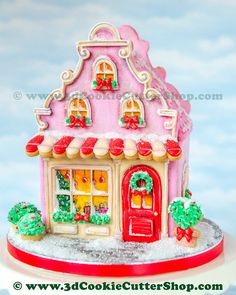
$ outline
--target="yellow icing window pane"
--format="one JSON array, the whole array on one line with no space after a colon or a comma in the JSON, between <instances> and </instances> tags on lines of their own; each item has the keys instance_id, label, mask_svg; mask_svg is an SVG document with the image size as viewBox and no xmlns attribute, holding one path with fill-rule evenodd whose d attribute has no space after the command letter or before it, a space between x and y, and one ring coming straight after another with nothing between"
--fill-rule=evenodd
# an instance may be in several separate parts
<instances>
[{"instance_id":1,"label":"yellow icing window pane","mask_svg":"<svg viewBox=\"0 0 236 295\"><path fill-rule=\"evenodd\" d=\"M85 100L81 98L75 98L73 99L72 99L69 105L69 114L67 115L74 115L74 116L78 115L87 117L88 115L88 110Z\"/></svg>"},{"instance_id":2,"label":"yellow icing window pane","mask_svg":"<svg viewBox=\"0 0 236 295\"><path fill-rule=\"evenodd\" d=\"M74 195L73 198L74 205L76 209L76 212L85 213L87 213L84 211L88 210L88 207L91 206L90 200L90 196L80 195Z\"/></svg>"},{"instance_id":3,"label":"yellow icing window pane","mask_svg":"<svg viewBox=\"0 0 236 295\"><path fill-rule=\"evenodd\" d=\"M73 176L74 186L75 190L80 192L83 193L91 193L91 174L90 170L73 170Z\"/></svg>"},{"instance_id":4,"label":"yellow icing window pane","mask_svg":"<svg viewBox=\"0 0 236 295\"><path fill-rule=\"evenodd\" d=\"M135 208L140 209L142 204L142 200L141 195L137 195L133 194L131 196L131 208Z\"/></svg>"},{"instance_id":5,"label":"yellow icing window pane","mask_svg":"<svg viewBox=\"0 0 236 295\"><path fill-rule=\"evenodd\" d=\"M93 180L94 190L93 194L96 194L96 191L99 191L99 195L101 191L102 192L108 193L108 175L107 171L95 170L93 172Z\"/></svg>"},{"instance_id":6,"label":"yellow icing window pane","mask_svg":"<svg viewBox=\"0 0 236 295\"><path fill-rule=\"evenodd\" d=\"M136 116L140 117L141 116L140 112L133 112L133 115Z\"/></svg>"},{"instance_id":7,"label":"yellow icing window pane","mask_svg":"<svg viewBox=\"0 0 236 295\"><path fill-rule=\"evenodd\" d=\"M96 68L96 78L101 78L99 79L105 78L109 78L113 80L114 80L114 70L112 66L107 62L104 61L100 63Z\"/></svg>"},{"instance_id":8,"label":"yellow icing window pane","mask_svg":"<svg viewBox=\"0 0 236 295\"><path fill-rule=\"evenodd\" d=\"M133 100L133 106L135 110L140 110L140 107L137 101Z\"/></svg>"},{"instance_id":9,"label":"yellow icing window pane","mask_svg":"<svg viewBox=\"0 0 236 295\"><path fill-rule=\"evenodd\" d=\"M151 209L152 207L152 203L153 199L152 194L149 194L143 197L143 203L142 207L145 209Z\"/></svg>"},{"instance_id":10,"label":"yellow icing window pane","mask_svg":"<svg viewBox=\"0 0 236 295\"><path fill-rule=\"evenodd\" d=\"M93 196L93 205L95 212L102 214L103 213L107 213L108 207L108 196Z\"/></svg>"}]
</instances>

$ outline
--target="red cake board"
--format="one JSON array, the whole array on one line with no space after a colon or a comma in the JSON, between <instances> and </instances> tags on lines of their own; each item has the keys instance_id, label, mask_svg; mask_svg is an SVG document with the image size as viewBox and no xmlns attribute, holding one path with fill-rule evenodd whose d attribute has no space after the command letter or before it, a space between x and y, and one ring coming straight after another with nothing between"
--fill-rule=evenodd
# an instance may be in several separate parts
<instances>
[{"instance_id":1,"label":"red cake board","mask_svg":"<svg viewBox=\"0 0 236 295\"><path fill-rule=\"evenodd\" d=\"M141 276L153 275L184 270L200 266L209 262L214 259L222 253L224 241L222 240L217 245L203 252L191 256L149 263L137 264L100 264L73 262L59 260L52 258L43 257L33 253L26 252L14 246L8 241L7 245L9 253L16 259L26 264L39 268L52 271L71 274L91 276L112 277Z\"/></svg>"}]
</instances>

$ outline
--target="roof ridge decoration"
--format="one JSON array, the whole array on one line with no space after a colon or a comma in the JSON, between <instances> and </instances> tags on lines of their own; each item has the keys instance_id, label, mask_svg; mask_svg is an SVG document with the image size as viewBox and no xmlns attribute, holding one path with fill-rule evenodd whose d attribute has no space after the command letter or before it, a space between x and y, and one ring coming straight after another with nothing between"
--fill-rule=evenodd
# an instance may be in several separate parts
<instances>
[{"instance_id":1,"label":"roof ridge decoration","mask_svg":"<svg viewBox=\"0 0 236 295\"><path fill-rule=\"evenodd\" d=\"M151 85L153 81L153 71L147 70L138 71L131 59L133 48L131 40L127 40L121 39L119 30L110 23L102 22L93 27L90 32L87 41L80 41L76 44L76 48L80 57L78 64L76 66L74 71L70 69L63 72L60 77L62 83L61 87L51 92L47 97L42 108L38 108L34 109L35 118L40 131L47 129L48 125L46 122L41 119L41 116L46 116L51 115L52 112L50 108L50 104L53 99L59 101L65 98L66 91L66 87L74 82L76 78L78 78L82 70L84 63L84 61L90 57L89 47L104 46L113 46L120 47L119 54L120 58L125 60L130 71L135 78L139 83L143 84L144 88L143 92L144 96L148 101L157 98L161 100L162 108L156 111L161 116L168 117L164 124L165 129L171 130L171 134L175 139L177 136L176 132L177 118L177 110L169 107L167 100L160 92ZM169 91L164 82L160 79L158 79L162 88L172 96L174 95ZM103 38L103 34L98 34L105 30L110 33L110 39ZM154 75L155 80L157 81L157 75Z\"/></svg>"}]
</instances>

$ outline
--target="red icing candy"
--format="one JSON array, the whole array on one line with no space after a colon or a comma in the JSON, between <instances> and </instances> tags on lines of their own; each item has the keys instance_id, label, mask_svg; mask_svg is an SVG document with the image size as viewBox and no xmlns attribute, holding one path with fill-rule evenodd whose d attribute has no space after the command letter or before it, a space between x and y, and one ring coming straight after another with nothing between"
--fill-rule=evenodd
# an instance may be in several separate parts
<instances>
[{"instance_id":1,"label":"red icing candy","mask_svg":"<svg viewBox=\"0 0 236 295\"><path fill-rule=\"evenodd\" d=\"M38 145L41 144L44 139L44 135L37 135L31 139L27 144L26 147L26 151L30 153L33 153L37 151L38 149Z\"/></svg>"},{"instance_id":2,"label":"red icing candy","mask_svg":"<svg viewBox=\"0 0 236 295\"><path fill-rule=\"evenodd\" d=\"M166 146L167 152L170 156L174 157L178 157L181 153L182 152L181 148L178 143L179 142L177 142L173 140L167 140L166 142Z\"/></svg>"},{"instance_id":3,"label":"red icing candy","mask_svg":"<svg viewBox=\"0 0 236 295\"><path fill-rule=\"evenodd\" d=\"M53 147L53 152L57 154L63 154L66 150L66 149L69 145L72 140L75 138L71 136L65 136L63 137L59 140L57 141Z\"/></svg>"},{"instance_id":4,"label":"red icing candy","mask_svg":"<svg viewBox=\"0 0 236 295\"><path fill-rule=\"evenodd\" d=\"M84 155L88 155L92 153L95 145L97 141L97 138L95 138L89 137L91 138L87 138L84 143L83 143L81 147L81 151Z\"/></svg>"},{"instance_id":5,"label":"red icing candy","mask_svg":"<svg viewBox=\"0 0 236 295\"><path fill-rule=\"evenodd\" d=\"M140 140L137 144L138 153L142 156L146 156L150 155L152 151L152 147L150 143L146 141Z\"/></svg>"},{"instance_id":6,"label":"red icing candy","mask_svg":"<svg viewBox=\"0 0 236 295\"><path fill-rule=\"evenodd\" d=\"M116 139L112 139L110 142L109 148L112 155L117 156L118 156L123 153L124 147L124 143L123 139L117 138Z\"/></svg>"}]
</instances>

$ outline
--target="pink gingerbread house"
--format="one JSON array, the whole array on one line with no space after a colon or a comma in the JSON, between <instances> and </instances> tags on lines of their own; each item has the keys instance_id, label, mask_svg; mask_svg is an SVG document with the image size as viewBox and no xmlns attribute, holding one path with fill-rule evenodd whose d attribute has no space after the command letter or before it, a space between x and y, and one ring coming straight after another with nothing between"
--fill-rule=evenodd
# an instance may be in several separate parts
<instances>
[{"instance_id":1,"label":"pink gingerbread house","mask_svg":"<svg viewBox=\"0 0 236 295\"><path fill-rule=\"evenodd\" d=\"M130 26L122 26L118 29L107 23L101 23L92 28L87 41L79 41L76 46L80 59L74 71L68 70L61 74L61 87L51 92L48 96L42 108L35 109L34 113L39 130L38 134L27 143L26 151L29 156L40 155L41 169L41 195L43 216L48 232L79 238L90 238L120 236L124 241L153 242L172 235L174 228L172 219L168 215L168 207L173 198L183 195L188 185L189 134L192 126L189 116L190 104L182 99L178 91L166 81L166 74L164 68L152 66L148 57L149 43L140 39L136 31Z\"/></svg>"}]
</instances>

